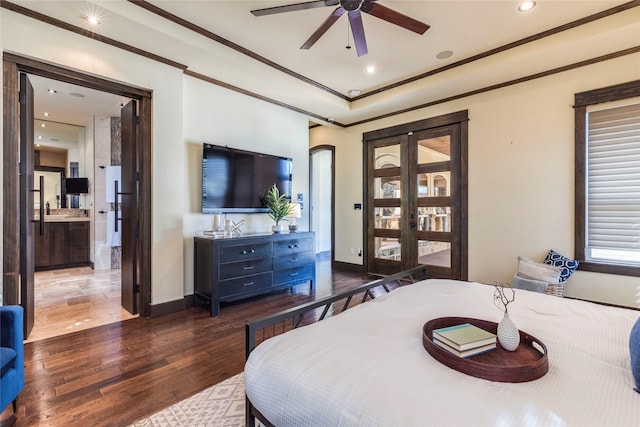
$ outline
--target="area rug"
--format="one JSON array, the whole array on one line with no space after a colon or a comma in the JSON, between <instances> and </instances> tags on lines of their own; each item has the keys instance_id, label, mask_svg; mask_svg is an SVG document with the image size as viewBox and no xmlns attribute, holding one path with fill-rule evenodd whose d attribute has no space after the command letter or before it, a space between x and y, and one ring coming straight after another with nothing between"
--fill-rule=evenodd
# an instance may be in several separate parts
<instances>
[{"instance_id":1,"label":"area rug","mask_svg":"<svg viewBox=\"0 0 640 427\"><path fill-rule=\"evenodd\" d=\"M139 421L128 427L232 427L245 426L245 394L243 373L240 373L197 394L175 404L149 417Z\"/></svg>"}]
</instances>

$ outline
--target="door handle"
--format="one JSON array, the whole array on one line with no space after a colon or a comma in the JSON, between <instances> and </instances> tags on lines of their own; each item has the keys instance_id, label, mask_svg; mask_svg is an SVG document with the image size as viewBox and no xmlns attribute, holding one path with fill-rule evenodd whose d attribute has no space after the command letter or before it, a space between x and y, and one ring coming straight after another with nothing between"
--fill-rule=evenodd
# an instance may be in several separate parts
<instances>
[{"instance_id":1,"label":"door handle","mask_svg":"<svg viewBox=\"0 0 640 427\"><path fill-rule=\"evenodd\" d=\"M44 177L42 174L39 178L39 189L33 189L32 192L38 192L39 194L39 235L44 237L44 217L45 213L44 208L44 190L43 192L44 184Z\"/></svg>"},{"instance_id":2,"label":"door handle","mask_svg":"<svg viewBox=\"0 0 640 427\"><path fill-rule=\"evenodd\" d=\"M119 195L124 194L119 192L119 184L118 180L114 180L114 197L115 211L114 228L114 232L118 233L118 221L123 219L118 217L119 208L118 197Z\"/></svg>"}]
</instances>

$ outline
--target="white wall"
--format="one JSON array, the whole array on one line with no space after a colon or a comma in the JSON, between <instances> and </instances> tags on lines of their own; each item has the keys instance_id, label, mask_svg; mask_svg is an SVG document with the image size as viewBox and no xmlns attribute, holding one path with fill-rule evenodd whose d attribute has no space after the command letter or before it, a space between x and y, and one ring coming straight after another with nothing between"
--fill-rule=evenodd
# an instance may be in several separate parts
<instances>
[{"instance_id":1,"label":"white wall","mask_svg":"<svg viewBox=\"0 0 640 427\"><path fill-rule=\"evenodd\" d=\"M152 118L152 282L152 305L177 300L193 292L193 236L211 227L211 215L200 215L202 142L206 142L284 156L293 157L293 194L302 193L308 199L308 119L300 114L185 76L182 71L47 25L1 9L2 13L0 49L71 68L153 91ZM265 214L229 216L234 220L245 219L247 223L242 229L246 232L269 232L271 224ZM308 213L304 211L299 223L301 229L308 229Z\"/></svg>"},{"instance_id":2,"label":"white wall","mask_svg":"<svg viewBox=\"0 0 640 427\"><path fill-rule=\"evenodd\" d=\"M24 55L153 91L152 166L153 173L152 238L152 303L157 304L182 298L184 272L182 231L183 197L186 184L182 129L182 81L183 74L181 70L135 55L16 14L0 8L2 12L0 30L0 46L2 50Z\"/></svg>"},{"instance_id":3,"label":"white wall","mask_svg":"<svg viewBox=\"0 0 640 427\"><path fill-rule=\"evenodd\" d=\"M550 247L568 255L573 255L573 93L640 79L640 55L636 54L522 84L346 129L319 127L311 131L311 145L336 145L336 260L356 264L363 262L350 248L363 248L362 212L353 210L353 203L362 203L362 132L373 130L465 109L469 109L469 278L484 282L509 281L515 271L518 254L540 260ZM50 62L153 91L152 164L152 304L180 299L192 291L192 236L210 227L210 216L199 215L200 153L202 141L294 157L294 193L303 193L308 204L308 135L306 117L185 76L180 70L53 27L0 8L0 49ZM566 293L570 295L621 304L640 306L638 278L578 272L570 280ZM265 231L269 224L264 215L244 215L246 231ZM302 229L308 228L308 213L304 211L300 223Z\"/></svg>"},{"instance_id":4,"label":"white wall","mask_svg":"<svg viewBox=\"0 0 640 427\"><path fill-rule=\"evenodd\" d=\"M184 242L184 293L190 295L193 291L193 237L212 228L212 215L201 215L202 168L202 144L208 143L293 158L293 177L292 194L303 193L306 202L309 196L309 183L308 150L309 144L308 121L306 117L292 111L233 92L190 77L184 76L184 115L183 119L184 139L184 162L186 186L183 194L184 216L183 232ZM266 214L230 214L226 217L235 221L246 220L242 227L243 233L258 232L269 232L273 223ZM308 212L305 208L298 222L299 230L308 230Z\"/></svg>"},{"instance_id":5,"label":"white wall","mask_svg":"<svg viewBox=\"0 0 640 427\"><path fill-rule=\"evenodd\" d=\"M640 79L640 53L528 82L347 129L320 127L311 130L310 145L332 144L336 146L336 182L351 184L336 186L336 260L359 264L362 259L349 253L348 249L363 243L362 213L352 210L353 203L362 200L362 133L369 131L467 109L469 116L469 279L486 283L497 281L510 282L517 268L517 255L542 261L550 248L568 256L573 257L574 219L574 124L573 97L575 93ZM578 271L567 283L567 295L628 306L640 307L640 280L636 277L600 274Z\"/></svg>"}]
</instances>

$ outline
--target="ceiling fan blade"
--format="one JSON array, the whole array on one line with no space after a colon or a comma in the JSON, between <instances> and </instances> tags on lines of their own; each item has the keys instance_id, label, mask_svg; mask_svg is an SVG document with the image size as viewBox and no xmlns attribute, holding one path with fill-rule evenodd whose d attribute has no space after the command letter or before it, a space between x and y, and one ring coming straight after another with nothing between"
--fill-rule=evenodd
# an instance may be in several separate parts
<instances>
[{"instance_id":1,"label":"ceiling fan blade","mask_svg":"<svg viewBox=\"0 0 640 427\"><path fill-rule=\"evenodd\" d=\"M316 1L311 1L293 4L267 8L252 10L251 13L255 16L262 16L281 13L303 10L321 7L330 6L334 6L339 4L339 0L318 0Z\"/></svg>"},{"instance_id":2,"label":"ceiling fan blade","mask_svg":"<svg viewBox=\"0 0 640 427\"><path fill-rule=\"evenodd\" d=\"M349 11L348 15L351 29L354 39L358 56L362 56L367 54L368 52L364 30L361 13L359 9L355 10Z\"/></svg>"},{"instance_id":3,"label":"ceiling fan blade","mask_svg":"<svg viewBox=\"0 0 640 427\"><path fill-rule=\"evenodd\" d=\"M377 3L370 1L364 1L361 7L362 11L383 20L419 34L424 34L430 27L430 26L417 20Z\"/></svg>"},{"instance_id":4,"label":"ceiling fan blade","mask_svg":"<svg viewBox=\"0 0 640 427\"><path fill-rule=\"evenodd\" d=\"M333 12L315 32L311 36L301 47L301 49L307 49L311 48L328 29L336 22L339 17L343 15L345 11L342 7L337 7Z\"/></svg>"}]
</instances>

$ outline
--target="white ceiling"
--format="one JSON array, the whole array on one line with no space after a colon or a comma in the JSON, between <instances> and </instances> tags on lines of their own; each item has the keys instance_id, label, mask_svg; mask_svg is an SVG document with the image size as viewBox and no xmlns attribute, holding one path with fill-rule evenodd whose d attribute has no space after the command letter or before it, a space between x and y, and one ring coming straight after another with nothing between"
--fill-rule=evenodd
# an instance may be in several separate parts
<instances>
[{"instance_id":1,"label":"white ceiling","mask_svg":"<svg viewBox=\"0 0 640 427\"><path fill-rule=\"evenodd\" d=\"M33 75L29 75L29 79L34 91L34 141L37 147L50 147L60 149L78 149L78 140L85 140L85 128L93 116L119 116L121 104L128 101L123 97Z\"/></svg>"},{"instance_id":2,"label":"white ceiling","mask_svg":"<svg viewBox=\"0 0 640 427\"><path fill-rule=\"evenodd\" d=\"M251 10L301 2L274 0L249 1L197 0L152 0L147 2L185 21L180 25L131 2L120 0L88 1L28 0L14 3L81 28L87 28L84 17L92 13L99 15L101 23L95 31L102 35L186 65L189 70L309 113L311 121L327 123L320 118L329 118L346 125L555 68L640 45L640 6L443 72L369 96L371 91L420 75L522 39L625 3L619 0L540 0L534 9L526 13L517 12L519 2L510 0L486 1L475 0L407 1L380 0L379 3L430 25L430 29L421 36L364 13L363 18L369 53L359 58L354 48L346 49L347 42L353 45L346 14L309 50L298 49L336 7L325 7L259 17L252 15ZM42 108L62 108L63 102L50 107L47 101L55 98L40 98ZM454 56L443 60L435 58L438 52L452 50ZM348 92L353 89L361 90L363 99L352 100ZM370 75L365 70L370 64L378 70ZM213 40L217 37L226 39L230 44ZM282 68L297 74L300 78L293 77ZM64 88L59 92L69 92L76 89Z\"/></svg>"}]
</instances>

